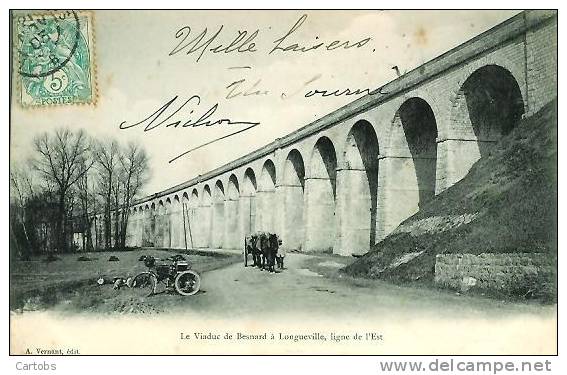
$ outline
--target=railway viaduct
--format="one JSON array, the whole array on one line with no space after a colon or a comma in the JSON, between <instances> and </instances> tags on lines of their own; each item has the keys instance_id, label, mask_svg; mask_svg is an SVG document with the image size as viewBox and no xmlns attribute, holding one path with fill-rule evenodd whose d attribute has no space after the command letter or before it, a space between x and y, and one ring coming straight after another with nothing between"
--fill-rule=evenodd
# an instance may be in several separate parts
<instances>
[{"instance_id":1,"label":"railway viaduct","mask_svg":"<svg viewBox=\"0 0 567 375\"><path fill-rule=\"evenodd\" d=\"M419 210L420 206L464 177L475 162L493 148L499 138L509 132L524 117L533 114L557 95L557 14L553 11L525 11L392 81L382 87L381 94L362 97L294 132L223 166L178 185L137 201L131 208L128 230L128 245L182 248L241 248L245 234L259 230L274 231L282 237L284 247L305 252L331 252L342 255L361 254L390 233L404 220Z\"/></svg>"}]
</instances>

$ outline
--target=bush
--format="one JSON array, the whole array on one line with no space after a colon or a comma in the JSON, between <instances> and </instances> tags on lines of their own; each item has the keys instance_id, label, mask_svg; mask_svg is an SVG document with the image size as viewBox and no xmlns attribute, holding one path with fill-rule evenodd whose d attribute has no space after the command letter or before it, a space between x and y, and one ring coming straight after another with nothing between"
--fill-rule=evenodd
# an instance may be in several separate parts
<instances>
[{"instance_id":1,"label":"bush","mask_svg":"<svg viewBox=\"0 0 567 375\"><path fill-rule=\"evenodd\" d=\"M60 260L60 258L53 254L48 254L45 260L47 262L51 262Z\"/></svg>"}]
</instances>

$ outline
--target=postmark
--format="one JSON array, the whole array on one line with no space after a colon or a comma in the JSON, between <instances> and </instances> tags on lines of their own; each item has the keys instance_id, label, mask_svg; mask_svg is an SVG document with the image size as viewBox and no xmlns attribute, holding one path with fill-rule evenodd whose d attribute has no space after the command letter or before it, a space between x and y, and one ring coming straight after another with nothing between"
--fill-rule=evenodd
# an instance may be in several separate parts
<instances>
[{"instance_id":1,"label":"postmark","mask_svg":"<svg viewBox=\"0 0 567 375\"><path fill-rule=\"evenodd\" d=\"M38 14L19 15L15 17L15 57L17 62L14 66L17 75L18 87L18 96L23 106L44 106L78 104L93 104L96 100L96 85L94 53L94 41L92 17L90 12L69 10L67 11L50 11Z\"/></svg>"}]
</instances>

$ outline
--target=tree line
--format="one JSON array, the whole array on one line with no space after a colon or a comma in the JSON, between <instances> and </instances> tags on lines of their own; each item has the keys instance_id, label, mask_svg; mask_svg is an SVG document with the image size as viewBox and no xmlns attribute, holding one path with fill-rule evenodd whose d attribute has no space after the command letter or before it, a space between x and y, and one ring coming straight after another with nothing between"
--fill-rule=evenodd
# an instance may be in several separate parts
<instances>
[{"instance_id":1,"label":"tree line","mask_svg":"<svg viewBox=\"0 0 567 375\"><path fill-rule=\"evenodd\" d=\"M145 150L140 144L133 142L121 144L114 139L98 139L89 135L83 130L73 131L67 128L61 128L54 131L42 133L33 139L33 156L24 162L10 165L10 245L20 257L27 257L32 254L76 251L80 248L89 251L98 248L125 249L129 214L128 206L140 195L150 176L149 159ZM102 223L95 223L101 230L92 231L96 213L102 215Z\"/></svg>"}]
</instances>

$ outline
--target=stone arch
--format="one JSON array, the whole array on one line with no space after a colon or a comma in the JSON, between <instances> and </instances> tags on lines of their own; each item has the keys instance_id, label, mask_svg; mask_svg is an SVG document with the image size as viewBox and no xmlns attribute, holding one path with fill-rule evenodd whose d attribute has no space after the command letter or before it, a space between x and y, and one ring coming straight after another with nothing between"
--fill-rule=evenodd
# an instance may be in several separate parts
<instances>
[{"instance_id":1,"label":"stone arch","mask_svg":"<svg viewBox=\"0 0 567 375\"><path fill-rule=\"evenodd\" d=\"M337 157L333 142L327 137L323 136L317 140L313 148L309 161L309 169L310 173L305 182L306 208L305 229L306 227L305 242L305 250L311 252L332 252L336 236L337 223L335 219L336 201L336 191Z\"/></svg>"},{"instance_id":2,"label":"stone arch","mask_svg":"<svg viewBox=\"0 0 567 375\"><path fill-rule=\"evenodd\" d=\"M160 199L157 205L156 204L155 219L154 242L154 247L163 247L164 240L165 220L165 208L164 201Z\"/></svg>"},{"instance_id":3,"label":"stone arch","mask_svg":"<svg viewBox=\"0 0 567 375\"><path fill-rule=\"evenodd\" d=\"M261 173L259 184L259 188L262 190L271 189L275 189L276 181L276 170L274 162L271 159L267 159L264 163L262 168Z\"/></svg>"},{"instance_id":4,"label":"stone arch","mask_svg":"<svg viewBox=\"0 0 567 375\"><path fill-rule=\"evenodd\" d=\"M210 187L207 183L203 188L203 191L201 197L201 203L199 209L199 220L197 225L199 233L200 243L198 243L198 247L206 248L211 247L212 243L211 239L212 235L213 204L211 191Z\"/></svg>"},{"instance_id":5,"label":"stone arch","mask_svg":"<svg viewBox=\"0 0 567 375\"><path fill-rule=\"evenodd\" d=\"M258 203L257 220L257 229L264 231L274 232L275 226L275 212L274 208L276 203L275 195L276 181L276 170L274 162L270 159L267 159L264 163L261 171L257 194Z\"/></svg>"},{"instance_id":6,"label":"stone arch","mask_svg":"<svg viewBox=\"0 0 567 375\"><path fill-rule=\"evenodd\" d=\"M180 215L181 217L180 236L181 246L188 249L196 247L198 233L195 233L198 227L199 201L198 189L194 188L190 194L186 191L183 193L181 203L181 211Z\"/></svg>"},{"instance_id":7,"label":"stone arch","mask_svg":"<svg viewBox=\"0 0 567 375\"><path fill-rule=\"evenodd\" d=\"M438 193L452 185L464 177L476 161L481 157L489 155L499 139L510 132L520 121L525 111L525 105L521 90L517 80L509 70L499 65L492 64L481 67L468 76L459 89L452 103L449 133L447 139L439 140L443 143L440 158L443 167L438 176Z\"/></svg>"},{"instance_id":8,"label":"stone arch","mask_svg":"<svg viewBox=\"0 0 567 375\"><path fill-rule=\"evenodd\" d=\"M184 246L184 244L181 237L183 232L183 221L181 202L178 194L175 194L171 200L170 218L171 230L170 236L171 238L171 248L180 248Z\"/></svg>"},{"instance_id":9,"label":"stone arch","mask_svg":"<svg viewBox=\"0 0 567 375\"><path fill-rule=\"evenodd\" d=\"M231 174L229 177L227 188L225 204L225 244L227 248L241 248L243 237L240 228L239 209L240 189L238 180L235 174Z\"/></svg>"},{"instance_id":10,"label":"stone arch","mask_svg":"<svg viewBox=\"0 0 567 375\"><path fill-rule=\"evenodd\" d=\"M241 233L245 235L255 232L257 229L257 222L256 218L257 214L257 182L255 173L252 168L248 167L245 171L243 181L240 202L240 213Z\"/></svg>"},{"instance_id":11,"label":"stone arch","mask_svg":"<svg viewBox=\"0 0 567 375\"><path fill-rule=\"evenodd\" d=\"M453 107L451 113L451 129L459 135L464 133L477 141L480 156L486 156L490 151L493 145L503 136L509 133L520 121L525 110L524 102L518 82L510 71L498 65L486 65L472 72L461 86L453 102Z\"/></svg>"},{"instance_id":12,"label":"stone arch","mask_svg":"<svg viewBox=\"0 0 567 375\"><path fill-rule=\"evenodd\" d=\"M435 196L436 186L437 156L437 139L438 135L437 122L433 109L427 101L419 97L410 97L403 102L395 113L390 126L389 139L385 154L380 156L379 193L378 232L377 239L381 240L392 231L404 220L418 211L421 206Z\"/></svg>"},{"instance_id":13,"label":"stone arch","mask_svg":"<svg viewBox=\"0 0 567 375\"><path fill-rule=\"evenodd\" d=\"M137 246L136 242L137 234L136 236L137 220L137 207L131 206L128 210L129 213L126 219L126 241L125 245L128 247L133 247Z\"/></svg>"},{"instance_id":14,"label":"stone arch","mask_svg":"<svg viewBox=\"0 0 567 375\"><path fill-rule=\"evenodd\" d=\"M292 149L288 154L284 165L283 184L288 184L304 188L305 176L305 167L303 157L300 152L296 149Z\"/></svg>"},{"instance_id":15,"label":"stone arch","mask_svg":"<svg viewBox=\"0 0 567 375\"><path fill-rule=\"evenodd\" d=\"M404 156L410 156L411 171L412 175L415 174L415 181L412 182L419 192L419 205L425 203L435 195L435 182L437 151L436 139L438 134L436 118L430 105L425 100L415 97L407 100L401 105L396 114L393 121L390 142L390 153L394 149L399 150L400 154Z\"/></svg>"},{"instance_id":16,"label":"stone arch","mask_svg":"<svg viewBox=\"0 0 567 375\"><path fill-rule=\"evenodd\" d=\"M300 152L296 149L292 149L288 154L284 164L283 173L283 182L279 185L283 200L283 205L282 209L283 219L282 234L283 246L288 249L302 250L304 237L304 200L305 178L305 166L303 158Z\"/></svg>"},{"instance_id":17,"label":"stone arch","mask_svg":"<svg viewBox=\"0 0 567 375\"><path fill-rule=\"evenodd\" d=\"M171 220L172 212L172 203L170 197L167 197L164 203L163 224L163 229L162 233L163 245L161 245L165 248L171 248L172 244L172 224Z\"/></svg>"},{"instance_id":18,"label":"stone arch","mask_svg":"<svg viewBox=\"0 0 567 375\"><path fill-rule=\"evenodd\" d=\"M151 222L152 218L150 205L147 202L143 208L142 223L140 227L141 237L141 246L144 247L151 246L150 241Z\"/></svg>"},{"instance_id":19,"label":"stone arch","mask_svg":"<svg viewBox=\"0 0 567 375\"><path fill-rule=\"evenodd\" d=\"M337 172L338 186L340 190L337 195L339 200L338 207L339 216L338 220L339 232L338 243L335 247L335 251L343 255L366 253L376 240L378 162L379 148L377 136L373 127L367 120L359 120L353 125L348 134L343 151L342 165Z\"/></svg>"},{"instance_id":20,"label":"stone arch","mask_svg":"<svg viewBox=\"0 0 567 375\"><path fill-rule=\"evenodd\" d=\"M210 202L212 198L211 188L210 188L209 184L205 184L203 188L202 199L202 201L206 201Z\"/></svg>"},{"instance_id":21,"label":"stone arch","mask_svg":"<svg viewBox=\"0 0 567 375\"><path fill-rule=\"evenodd\" d=\"M255 173L253 169L249 167L250 168L247 168L244 175L243 194L248 194L255 195L257 191L257 182Z\"/></svg>"},{"instance_id":22,"label":"stone arch","mask_svg":"<svg viewBox=\"0 0 567 375\"><path fill-rule=\"evenodd\" d=\"M225 191L224 186L221 180L217 180L214 187L213 196L213 207L212 230L211 239L212 241L211 246L214 248L223 248L224 244L225 220Z\"/></svg>"},{"instance_id":23,"label":"stone arch","mask_svg":"<svg viewBox=\"0 0 567 375\"><path fill-rule=\"evenodd\" d=\"M473 131L478 143L481 156L486 156L489 152L492 144L511 131L520 121L525 109L523 98L518 82L510 71L498 65L486 65L474 71L465 81L458 92L453 105L453 110L451 114L451 123L454 129L467 128Z\"/></svg>"},{"instance_id":24,"label":"stone arch","mask_svg":"<svg viewBox=\"0 0 567 375\"><path fill-rule=\"evenodd\" d=\"M234 200L238 200L240 196L240 192L239 183L237 178L235 174L231 174L229 178L227 193L228 191L228 198Z\"/></svg>"},{"instance_id":25,"label":"stone arch","mask_svg":"<svg viewBox=\"0 0 567 375\"><path fill-rule=\"evenodd\" d=\"M144 231L144 246L149 247L153 247L155 243L155 235L156 213L156 206L154 202L151 202L147 209L147 216L146 225Z\"/></svg>"}]
</instances>

